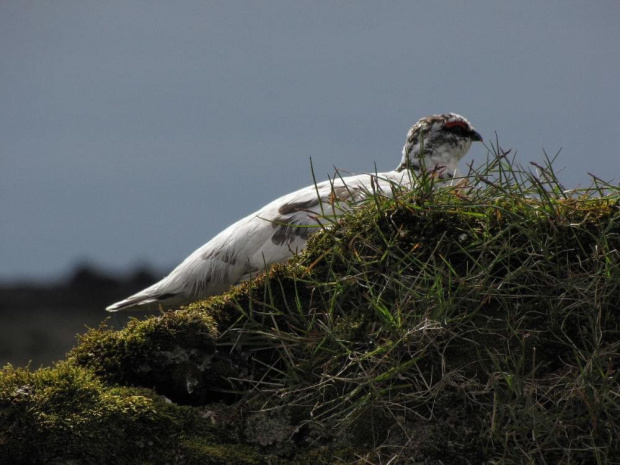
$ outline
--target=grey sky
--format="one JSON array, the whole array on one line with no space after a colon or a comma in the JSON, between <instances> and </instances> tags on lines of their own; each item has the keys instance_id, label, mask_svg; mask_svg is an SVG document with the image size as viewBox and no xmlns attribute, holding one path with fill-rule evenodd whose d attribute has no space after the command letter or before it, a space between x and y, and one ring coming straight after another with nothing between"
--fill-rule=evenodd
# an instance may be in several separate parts
<instances>
[{"instance_id":1,"label":"grey sky","mask_svg":"<svg viewBox=\"0 0 620 465\"><path fill-rule=\"evenodd\" d=\"M617 1L441 2L141 1L1 1L0 10L0 279L51 277L69 270L76 261L87 260L113 270L123 270L142 262L164 269L173 266L220 230L278 196L311 183L309 156L322 179L336 167L357 172L395 168L408 127L423 115L452 111L465 115L487 139L498 133L502 147L516 149L521 163L542 159L542 148L552 154L562 147L558 167L566 167L561 176L567 187L588 184L588 170L608 180L620 180L620 5ZM475 145L464 162L486 158L486 149Z\"/></svg>"}]
</instances>

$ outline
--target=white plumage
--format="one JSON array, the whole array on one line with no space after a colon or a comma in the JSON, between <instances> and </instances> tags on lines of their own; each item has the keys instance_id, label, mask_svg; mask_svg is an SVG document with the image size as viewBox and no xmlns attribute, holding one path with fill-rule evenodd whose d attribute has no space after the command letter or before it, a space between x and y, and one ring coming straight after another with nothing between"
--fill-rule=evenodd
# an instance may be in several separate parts
<instances>
[{"instance_id":1,"label":"white plumage","mask_svg":"<svg viewBox=\"0 0 620 465\"><path fill-rule=\"evenodd\" d=\"M453 113L444 115L435 115L420 119L409 131L402 155L401 163L394 171L337 178L304 188L276 199L259 210L231 225L190 255L164 279L128 298L106 308L110 312L133 309L169 308L225 292L231 286L264 269L266 265L285 261L304 247L310 235L320 229L319 224L327 218L339 216L350 204L378 191L390 196L394 182L410 188L412 180L408 169L419 170L421 165L445 178L452 177L457 171L458 161L467 153L472 141L483 140L466 119Z\"/></svg>"}]
</instances>

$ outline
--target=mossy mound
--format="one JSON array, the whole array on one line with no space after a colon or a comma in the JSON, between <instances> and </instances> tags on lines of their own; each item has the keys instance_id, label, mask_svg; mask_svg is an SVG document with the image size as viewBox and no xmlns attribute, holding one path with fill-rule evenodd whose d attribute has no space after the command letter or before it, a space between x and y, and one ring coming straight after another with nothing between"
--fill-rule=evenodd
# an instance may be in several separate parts
<instances>
[{"instance_id":1,"label":"mossy mound","mask_svg":"<svg viewBox=\"0 0 620 465\"><path fill-rule=\"evenodd\" d=\"M217 464L265 464L263 457L251 448L228 442L217 432L209 418L198 410L172 404L148 389L106 385L88 369L61 362L52 369L42 369L32 372L28 370L5 367L0 378L0 463L13 464L134 464L138 463ZM196 447L207 441L210 447L201 449L200 457L196 458Z\"/></svg>"},{"instance_id":2,"label":"mossy mound","mask_svg":"<svg viewBox=\"0 0 620 465\"><path fill-rule=\"evenodd\" d=\"M596 185L588 190L566 192L545 166L536 175L517 169L498 156L484 172L471 173L467 183L448 188L436 188L431 177L423 177L414 191L404 193L395 186L394 199L376 195L365 206L311 240L306 253L223 296L142 321L134 320L122 332L103 328L88 332L64 362L51 369L35 371L7 369L0 376L0 460L9 456L18 463L61 460L89 463L204 463L473 463L611 463L620 461L620 388L616 374L620 361L620 188Z\"/></svg>"},{"instance_id":3,"label":"mossy mound","mask_svg":"<svg viewBox=\"0 0 620 465\"><path fill-rule=\"evenodd\" d=\"M108 381L140 386L158 386L158 393L186 403L191 399L198 405L219 400L213 391L225 386L220 376L222 368L216 347L216 341L218 334L215 322L207 313L196 313L178 312L143 321L133 320L122 331L115 331L103 326L80 337L80 343L69 356L69 360L78 365L88 365L97 374ZM220 371L214 375L212 367L217 367Z\"/></svg>"}]
</instances>

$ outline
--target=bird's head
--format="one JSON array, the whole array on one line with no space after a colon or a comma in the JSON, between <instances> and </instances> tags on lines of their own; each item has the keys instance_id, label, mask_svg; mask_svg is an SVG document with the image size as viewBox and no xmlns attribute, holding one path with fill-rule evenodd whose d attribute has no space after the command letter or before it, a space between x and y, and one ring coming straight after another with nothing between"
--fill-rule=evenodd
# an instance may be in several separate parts
<instances>
[{"instance_id":1,"label":"bird's head","mask_svg":"<svg viewBox=\"0 0 620 465\"><path fill-rule=\"evenodd\" d=\"M482 137L474 128L466 118L454 113L427 116L415 123L408 132L406 142L403 148L403 157L397 170L401 171L409 167L417 170L422 166L429 170L437 170L442 177L452 177L457 170L459 160L467 153L473 141L482 141Z\"/></svg>"}]
</instances>

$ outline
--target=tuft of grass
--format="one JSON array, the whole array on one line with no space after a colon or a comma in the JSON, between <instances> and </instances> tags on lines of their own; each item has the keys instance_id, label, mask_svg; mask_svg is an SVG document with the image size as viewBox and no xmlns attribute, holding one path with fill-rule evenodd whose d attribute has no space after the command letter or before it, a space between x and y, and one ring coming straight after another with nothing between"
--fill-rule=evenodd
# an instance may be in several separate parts
<instances>
[{"instance_id":1,"label":"tuft of grass","mask_svg":"<svg viewBox=\"0 0 620 465\"><path fill-rule=\"evenodd\" d=\"M449 185L442 185L433 172L422 172L411 191L394 184L389 192L375 192L342 218L310 239L306 252L223 295L144 321L136 320L119 333L103 328L86 333L64 363L48 372L20 373L21 377L57 376L59 369L76 370L98 383L97 393L106 393L116 389L146 389L167 396L174 404L157 403L152 418L159 418L164 404L185 412L160 427L171 432L166 450L182 450L176 463L214 463L234 443L237 463L428 463L432 464L527 463L620 463L620 389L617 372L620 361L620 188L595 178L590 188L566 190L553 170L553 156L524 168L496 144L487 162ZM0 415L0 426L25 424L44 437L52 431L47 423L18 423L43 412L43 404L32 404L10 417ZM1 375L0 401L12 412L20 404L14 390L27 383L10 370ZM31 449L31 443L0 435L0 447ZM71 408L82 415L92 407L79 401ZM152 423L141 417L136 420L146 432ZM70 392L56 377L53 388ZM58 449L47 445L46 460ZM152 463L166 463L164 454Z\"/></svg>"},{"instance_id":2,"label":"tuft of grass","mask_svg":"<svg viewBox=\"0 0 620 465\"><path fill-rule=\"evenodd\" d=\"M394 199L377 194L337 225L312 239L307 251L283 270L276 269L253 289L251 313L243 300L236 309L245 317L222 334L217 345L253 352L264 364L260 379L252 381L252 391L268 396L264 409L285 405L305 413L299 424L326 439L353 441L370 447L377 463L409 457L453 463L507 462L522 463L606 463L620 459L619 389L616 372L620 362L620 188L595 180L591 188L568 190L558 181L550 157L526 170L496 148L493 158L452 186L440 187L428 172L411 192L394 187Z\"/></svg>"}]
</instances>

